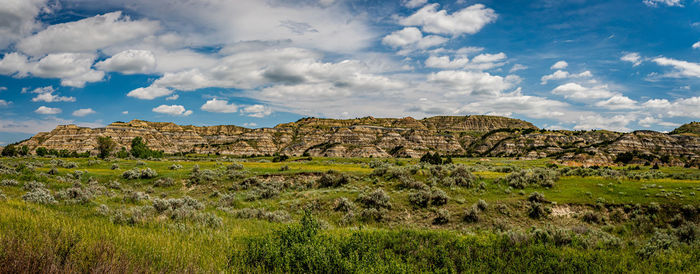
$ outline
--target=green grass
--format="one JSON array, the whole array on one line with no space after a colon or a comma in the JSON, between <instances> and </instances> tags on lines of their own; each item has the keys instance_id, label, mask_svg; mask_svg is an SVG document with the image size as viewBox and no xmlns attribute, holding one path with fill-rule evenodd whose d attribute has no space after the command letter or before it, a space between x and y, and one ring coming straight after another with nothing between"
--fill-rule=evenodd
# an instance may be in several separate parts
<instances>
[{"instance_id":1,"label":"green grass","mask_svg":"<svg viewBox=\"0 0 700 274\"><path fill-rule=\"evenodd\" d=\"M498 181L509 173L491 171L496 167L512 167L516 169L543 168L552 163L551 159L519 160L496 158L455 158L454 162L474 169L478 178L473 187L445 186L430 176L429 166L418 166L417 173L408 177L447 192L449 199L446 205L419 208L409 203L409 196L418 190L402 188L399 178L372 177L370 163L381 160L394 170L419 164L416 159L321 158L273 163L270 157L236 159L208 156L199 156L147 161L117 159L89 165L90 158L60 159L78 164L77 168L57 168L58 175L46 175L53 167L51 158L0 158L0 164L12 170L20 170L18 174L0 174L0 179L18 179L19 186L0 186L0 191L8 198L0 203L0 258L0 272L39 272L55 269L71 272L84 272L90 269L110 269L121 272L328 272L476 272L500 270L510 272L699 272L698 240L688 243L679 241L647 258L637 254L653 236L655 231L675 236L683 226L698 226L699 217L685 217L677 224L685 205L700 209L700 180L607 178L570 176L560 177L550 189L534 184L518 190ZM63 200L54 205L41 205L23 201L24 185L34 180L44 183L53 195L70 188L100 190L84 204ZM381 213L382 220L363 219L363 208L355 199L378 188L388 193L392 207ZM241 188L242 179L226 179L226 168L234 162L242 164L245 177L255 178L264 186L278 180L285 184L268 198L251 198L261 187ZM185 197L192 197L205 205L204 209L187 211L180 214L148 213L154 200ZM237 217L237 211L249 208L286 211L292 218L292 224ZM558 213L542 219L529 219L527 198L532 191L544 194L548 206ZM285 240L279 235L302 233L297 223L308 210L323 228L299 242ZM321 187L314 182L330 169L353 177L350 183L336 187ZM194 165L203 170L214 170L218 176L214 181L196 185L188 184ZM538 238L538 231L559 231L573 235L573 241L562 245ZM121 173L133 168L157 170L158 176L152 179L124 180ZM490 204L476 223L462 221L462 217L480 199ZM339 197L355 202L354 217L347 221L346 213L333 210ZM661 172L696 178L700 170L662 166ZM440 209L450 211L451 217L447 224L437 225L432 222ZM581 218L583 212L593 212L603 217L602 223L588 223ZM513 244L508 233L524 233L528 240L523 244ZM151 198L134 202L127 199L132 192L146 192ZM174 186L156 187L153 183L160 178L173 178ZM222 221L214 227L199 217L209 213ZM122 212L134 222L115 222L117 212ZM223 195L234 195L233 204L221 206ZM77 169L86 172L78 180L70 179ZM104 215L97 209L104 204L110 211ZM628 173L648 173L648 166ZM118 181L122 188L110 188L111 181ZM650 212L654 204L661 205L657 213ZM39 162L41 167L19 169ZM174 164L182 165L182 169L168 169ZM620 243L608 247L611 238Z\"/></svg>"}]
</instances>

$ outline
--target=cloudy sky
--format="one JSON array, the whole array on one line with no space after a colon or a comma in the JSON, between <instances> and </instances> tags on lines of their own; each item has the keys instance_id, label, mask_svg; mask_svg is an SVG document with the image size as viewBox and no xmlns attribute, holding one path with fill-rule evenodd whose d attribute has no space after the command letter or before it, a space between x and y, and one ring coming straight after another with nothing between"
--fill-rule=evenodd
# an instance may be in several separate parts
<instances>
[{"instance_id":1,"label":"cloudy sky","mask_svg":"<svg viewBox=\"0 0 700 274\"><path fill-rule=\"evenodd\" d=\"M469 1L400 0L396 1L308 0L295 1L201 0L0 0L0 145L14 142L67 123L93 127L134 119L201 125L232 124L250 127L266 127L308 116L338 118L370 116L381 117L488 114L524 119L548 129L670 130L683 123L700 119L700 0L647 0L593 1L579 0Z\"/></svg>"}]
</instances>

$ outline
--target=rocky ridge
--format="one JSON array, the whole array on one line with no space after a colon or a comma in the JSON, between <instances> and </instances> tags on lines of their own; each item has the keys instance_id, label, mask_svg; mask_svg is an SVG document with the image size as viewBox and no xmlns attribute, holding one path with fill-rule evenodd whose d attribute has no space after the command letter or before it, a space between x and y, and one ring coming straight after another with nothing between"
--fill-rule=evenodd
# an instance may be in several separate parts
<instances>
[{"instance_id":1,"label":"rocky ridge","mask_svg":"<svg viewBox=\"0 0 700 274\"><path fill-rule=\"evenodd\" d=\"M442 154L479 157L507 157L530 158L554 157L561 160L589 164L611 163L619 153L630 152L644 156L645 160L661 158L670 165L697 161L700 154L700 136L697 123L686 124L670 134L648 131L639 131L623 133L600 130L586 131L542 130L528 122L516 119L494 116L473 115L469 116L436 116L418 120L410 117L402 118L381 118L367 117L352 119L341 119L303 118L295 122L280 124L272 128L250 129L232 125L208 126L182 126L166 122L151 122L139 120L113 123L103 128L88 128L62 124L50 132L42 132L19 144L28 146L32 152L39 147L50 149L97 153L97 136L110 136L121 147L128 148L133 137L142 137L151 149L161 150L167 153L191 153L233 155L239 156L283 154L297 156L303 155L337 157L419 157L428 151L436 151Z\"/></svg>"}]
</instances>

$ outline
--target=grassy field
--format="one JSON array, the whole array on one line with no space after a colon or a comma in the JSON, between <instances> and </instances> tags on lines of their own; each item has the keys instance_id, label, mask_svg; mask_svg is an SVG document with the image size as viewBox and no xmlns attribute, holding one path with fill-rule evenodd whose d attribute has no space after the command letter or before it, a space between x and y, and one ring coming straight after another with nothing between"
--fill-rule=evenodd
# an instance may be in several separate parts
<instances>
[{"instance_id":1,"label":"grassy field","mask_svg":"<svg viewBox=\"0 0 700 274\"><path fill-rule=\"evenodd\" d=\"M64 158L0 158L0 272L344 272L602 272L700 272L700 198L700 170L671 167L597 167L587 168L558 166L548 159L530 160L454 158L454 164L434 166L420 163L415 159L321 158L294 158L274 163L271 158L236 158L193 156L157 160Z\"/></svg>"}]
</instances>

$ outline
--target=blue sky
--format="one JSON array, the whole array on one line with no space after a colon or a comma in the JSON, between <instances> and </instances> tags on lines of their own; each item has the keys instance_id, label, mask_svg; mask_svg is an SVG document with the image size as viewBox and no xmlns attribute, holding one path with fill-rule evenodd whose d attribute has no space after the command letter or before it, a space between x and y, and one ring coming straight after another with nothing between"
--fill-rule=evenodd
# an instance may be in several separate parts
<instances>
[{"instance_id":1,"label":"blue sky","mask_svg":"<svg viewBox=\"0 0 700 274\"><path fill-rule=\"evenodd\" d=\"M428 1L424 0L378 1L307 0L303 1L135 0L3 0L0 10L0 146L64 124L98 127L117 121L140 119L199 125L232 124L249 127L268 127L308 116L338 118L369 116L386 117L486 114L507 116L527 120L548 129L670 130L684 123L700 120L700 0L584 1Z\"/></svg>"}]
</instances>

